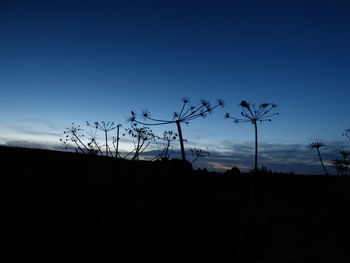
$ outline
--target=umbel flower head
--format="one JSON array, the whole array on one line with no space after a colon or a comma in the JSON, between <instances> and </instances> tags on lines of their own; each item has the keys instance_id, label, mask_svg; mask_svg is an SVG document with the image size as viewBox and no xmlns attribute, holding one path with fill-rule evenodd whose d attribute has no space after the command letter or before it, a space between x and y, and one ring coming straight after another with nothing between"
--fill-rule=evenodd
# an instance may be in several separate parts
<instances>
[{"instance_id":1,"label":"umbel flower head","mask_svg":"<svg viewBox=\"0 0 350 263\"><path fill-rule=\"evenodd\" d=\"M225 103L222 99L218 99L216 104L213 107L208 100L203 99L196 105L191 105L191 100L187 97L182 98L182 105L180 111L173 112L171 119L160 119L154 118L148 110L144 110L141 115L137 115L134 111L131 111L131 115L128 120L132 122L147 126L151 125L155 125L176 124L178 130L182 159L185 160L185 154L183 142L185 141L182 136L181 123L185 123L187 124L191 121L198 118L204 118L210 114L211 114L214 109L218 107L223 107Z\"/></svg>"},{"instance_id":2,"label":"umbel flower head","mask_svg":"<svg viewBox=\"0 0 350 263\"><path fill-rule=\"evenodd\" d=\"M212 112L215 108L219 107L223 107L225 104L222 99L217 99L217 103L213 106L211 106L210 102L202 98L199 103L195 106L191 105L189 98L185 97L182 100L182 105L181 110L177 112L173 112L173 118L166 120L153 118L149 110L144 110L139 116L133 111L131 111L131 115L128 120L131 122L135 122L144 125L160 125L173 123L178 122L183 122L187 123L190 121L200 117L205 117ZM143 121L139 119L145 120Z\"/></svg>"},{"instance_id":3,"label":"umbel flower head","mask_svg":"<svg viewBox=\"0 0 350 263\"><path fill-rule=\"evenodd\" d=\"M314 139L306 146L311 149L316 149L317 151L318 156L322 167L326 175L329 175L327 171L325 166L324 165L321 155L320 150L321 147L325 146L325 144L321 142L321 141L317 139Z\"/></svg>"},{"instance_id":4,"label":"umbel flower head","mask_svg":"<svg viewBox=\"0 0 350 263\"><path fill-rule=\"evenodd\" d=\"M244 100L243 99L240 103L241 108L240 117L235 117L230 115L230 113L225 113L224 118L228 119L232 119L234 123L242 123L249 122L253 124L255 128L255 159L254 170L257 171L258 159L258 135L257 122L271 121L271 118L276 115L279 115L279 113L271 113L271 111L275 109L277 105L273 103L262 103L258 105L255 103L251 104Z\"/></svg>"},{"instance_id":5,"label":"umbel flower head","mask_svg":"<svg viewBox=\"0 0 350 263\"><path fill-rule=\"evenodd\" d=\"M256 103L252 104L251 104L244 100L243 99L240 103L242 110L240 113L241 117L242 118L233 117L228 113L226 113L224 117L232 119L235 123L246 122L250 122L253 124L257 122L271 121L271 117L276 116L274 115L279 115L279 113L270 113L271 111L277 107L277 105L273 103L264 103L257 105Z\"/></svg>"},{"instance_id":6,"label":"umbel flower head","mask_svg":"<svg viewBox=\"0 0 350 263\"><path fill-rule=\"evenodd\" d=\"M309 143L308 147L312 149L319 149L324 146L326 145L320 141L316 139L314 139Z\"/></svg>"}]
</instances>

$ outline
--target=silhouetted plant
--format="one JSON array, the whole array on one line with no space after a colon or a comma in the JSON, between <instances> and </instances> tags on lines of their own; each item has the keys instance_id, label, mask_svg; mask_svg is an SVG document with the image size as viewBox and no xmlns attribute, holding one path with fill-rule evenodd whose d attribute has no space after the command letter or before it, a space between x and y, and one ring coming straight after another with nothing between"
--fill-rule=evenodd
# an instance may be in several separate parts
<instances>
[{"instance_id":1,"label":"silhouetted plant","mask_svg":"<svg viewBox=\"0 0 350 263\"><path fill-rule=\"evenodd\" d=\"M155 136L148 126L138 127L137 123L132 123L130 128L126 128L127 134L132 135L134 147L133 151L129 152L124 158L125 158L132 153L134 153L133 157L130 159L134 160L138 160L139 157L141 153L145 151L145 150L149 145L154 138Z\"/></svg>"},{"instance_id":2,"label":"silhouetted plant","mask_svg":"<svg viewBox=\"0 0 350 263\"><path fill-rule=\"evenodd\" d=\"M339 153L343 158L345 160L350 156L350 152L345 150L340 150Z\"/></svg>"},{"instance_id":3,"label":"silhouetted plant","mask_svg":"<svg viewBox=\"0 0 350 263\"><path fill-rule=\"evenodd\" d=\"M251 104L246 101L242 100L240 103L240 105L242 109L241 114L242 118L238 118L230 116L229 112L225 114L225 118L231 119L236 123L242 123L249 122L253 124L255 129L255 157L254 170L256 170L258 165L258 137L257 122L260 122L271 121L271 117L272 117L279 114L280 113L271 113L271 111L275 109L278 105L271 103L263 103L259 105L255 104Z\"/></svg>"},{"instance_id":4,"label":"silhouetted plant","mask_svg":"<svg viewBox=\"0 0 350 263\"><path fill-rule=\"evenodd\" d=\"M341 175L345 175L348 169L349 162L348 160L338 159L334 159L332 162L332 163L335 167L337 171L337 176Z\"/></svg>"},{"instance_id":5,"label":"silhouetted plant","mask_svg":"<svg viewBox=\"0 0 350 263\"><path fill-rule=\"evenodd\" d=\"M119 147L120 135L120 129L122 126L123 125L119 124L116 126L117 130L117 137L112 137L112 142L115 152L115 157L117 158L121 158L119 151Z\"/></svg>"},{"instance_id":6,"label":"silhouetted plant","mask_svg":"<svg viewBox=\"0 0 350 263\"><path fill-rule=\"evenodd\" d=\"M339 153L342 157L342 159L338 159L338 158L333 160L332 162L334 165L337 171L337 175L346 175L349 169L348 170L350 162L348 158L350 156L350 152L345 150L340 150Z\"/></svg>"},{"instance_id":7,"label":"silhouetted plant","mask_svg":"<svg viewBox=\"0 0 350 263\"><path fill-rule=\"evenodd\" d=\"M67 128L66 129L63 133L64 134L64 138L60 138L60 140L63 144L68 145L71 141L77 147L75 152L88 153L90 152L90 149L83 141L84 134L82 134L83 129L81 129L79 125L77 127L73 122L71 127Z\"/></svg>"},{"instance_id":8,"label":"silhouetted plant","mask_svg":"<svg viewBox=\"0 0 350 263\"><path fill-rule=\"evenodd\" d=\"M156 136L155 138L159 140L164 142L165 144L163 148L159 154L152 159L152 160L167 159L169 158L169 150L172 142L176 140L177 140L177 133L174 132L170 130L163 132L163 137L160 137Z\"/></svg>"},{"instance_id":9,"label":"silhouetted plant","mask_svg":"<svg viewBox=\"0 0 350 263\"><path fill-rule=\"evenodd\" d=\"M192 155L193 157L194 155L194 159L191 161L191 165L192 164L197 160L200 158L205 158L210 156L210 153L207 151L206 151L199 149L195 148L190 150Z\"/></svg>"},{"instance_id":10,"label":"silhouetted plant","mask_svg":"<svg viewBox=\"0 0 350 263\"><path fill-rule=\"evenodd\" d=\"M157 119L153 118L148 110L143 111L141 116L146 122L140 121L139 122L137 114L132 111L131 112L130 122L135 122L144 125L157 125L176 124L178 132L180 144L182 159L186 160L183 135L182 134L181 123L185 123L187 124L191 121L200 117L206 117L208 113L210 113L216 108L220 106L224 106L224 101L220 99L217 100L217 104L215 106L211 106L209 102L203 99L200 102L197 106L191 106L189 98L183 98L183 103L180 112L173 112L173 119L167 120Z\"/></svg>"},{"instance_id":11,"label":"silhouetted plant","mask_svg":"<svg viewBox=\"0 0 350 263\"><path fill-rule=\"evenodd\" d=\"M350 129L345 129L344 133L341 135L343 136L350 140Z\"/></svg>"},{"instance_id":12,"label":"silhouetted plant","mask_svg":"<svg viewBox=\"0 0 350 263\"><path fill-rule=\"evenodd\" d=\"M311 141L308 146L311 149L316 149L318 154L319 159L322 167L325 173L325 175L329 175L324 165L320 152L320 148L326 145L318 140L315 139Z\"/></svg>"},{"instance_id":13,"label":"silhouetted plant","mask_svg":"<svg viewBox=\"0 0 350 263\"><path fill-rule=\"evenodd\" d=\"M116 126L114 122L107 121L109 122L101 121L102 122L97 122L97 121L92 124L91 125L88 121L86 122L87 126L95 127L93 128L103 131L105 136L105 146L106 156L108 156L110 151L110 149L108 143L108 132L117 128L117 124ZM112 156L112 153L111 154Z\"/></svg>"},{"instance_id":14,"label":"silhouetted plant","mask_svg":"<svg viewBox=\"0 0 350 263\"><path fill-rule=\"evenodd\" d=\"M94 154L96 154L101 153L99 154L103 155L101 148L98 143L96 137L97 139L97 129L93 130L92 132L92 130L88 132L88 137L86 138L90 141L87 144L87 145L90 149L90 152Z\"/></svg>"}]
</instances>

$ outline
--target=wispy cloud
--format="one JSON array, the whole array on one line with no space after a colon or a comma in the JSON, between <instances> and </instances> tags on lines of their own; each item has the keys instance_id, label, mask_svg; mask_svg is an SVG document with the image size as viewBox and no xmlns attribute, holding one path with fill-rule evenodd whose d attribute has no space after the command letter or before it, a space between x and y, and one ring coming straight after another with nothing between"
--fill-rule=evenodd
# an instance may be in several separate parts
<instances>
[{"instance_id":1,"label":"wispy cloud","mask_svg":"<svg viewBox=\"0 0 350 263\"><path fill-rule=\"evenodd\" d=\"M9 125L9 129L10 127L14 132L19 133L24 135L37 136L54 136L58 137L60 134L60 132L56 132L44 130L35 129L26 127L23 127L19 125Z\"/></svg>"},{"instance_id":2,"label":"wispy cloud","mask_svg":"<svg viewBox=\"0 0 350 263\"><path fill-rule=\"evenodd\" d=\"M259 146L259 166L264 166L274 171L289 172L293 172L299 174L322 174L322 170L316 152L311 149L307 148L306 144L290 143L261 143ZM204 148L195 143L188 144L186 153L187 159L191 162L195 157L191 155L190 149L196 147L210 152L210 157L200 158L193 164L195 168L206 168L211 171L224 171L236 166L243 171L247 171L253 168L254 156L254 145L251 143L236 143L228 141L224 141L218 145L209 145ZM11 146L18 146L34 148L43 148L56 150L74 150L73 147L66 149L64 145L59 142L59 134L53 131L28 129L27 127L15 127L23 134L35 136L36 138L45 137L46 139L38 140L14 138L10 139L0 135L0 143ZM331 172L334 171L331 161L339 156L339 150L343 149L347 149L347 141L343 142L337 142L327 142L321 151L325 164ZM141 155L143 159L151 159L160 153L154 144L150 149ZM124 147L119 150L126 154L132 142L129 138L122 138ZM170 151L170 158L181 158L180 150L176 148ZM175 143L173 147L178 147Z\"/></svg>"},{"instance_id":3,"label":"wispy cloud","mask_svg":"<svg viewBox=\"0 0 350 263\"><path fill-rule=\"evenodd\" d=\"M31 140L35 141L39 140L48 139L54 140L60 136L63 132L64 128L50 121L27 117L24 117L20 123L16 122L11 122L2 123L0 133L1 137L6 138L6 140L16 140L19 138L27 140Z\"/></svg>"},{"instance_id":4,"label":"wispy cloud","mask_svg":"<svg viewBox=\"0 0 350 263\"><path fill-rule=\"evenodd\" d=\"M74 148L67 146L69 147L67 147L62 144L57 143L41 142L36 142L24 140L9 140L2 143L2 144L6 146L21 147L39 149L47 149L51 150L68 151L74 151Z\"/></svg>"},{"instance_id":5,"label":"wispy cloud","mask_svg":"<svg viewBox=\"0 0 350 263\"><path fill-rule=\"evenodd\" d=\"M260 145L259 150L259 166L264 166L275 171L288 172L292 172L302 174L322 174L322 169L319 163L317 154L302 144L269 144L265 143ZM210 169L215 170L220 170L235 166L243 170L248 170L253 168L254 154L254 148L252 145L244 144L237 144L226 142L224 142L224 146L218 147L220 149L224 149L224 151L212 150L210 158L200 159L196 162L196 166L202 167L206 166ZM325 147L321 149L324 160L329 167L332 167L330 161L338 156L339 150L346 147L343 142L329 142Z\"/></svg>"}]
</instances>

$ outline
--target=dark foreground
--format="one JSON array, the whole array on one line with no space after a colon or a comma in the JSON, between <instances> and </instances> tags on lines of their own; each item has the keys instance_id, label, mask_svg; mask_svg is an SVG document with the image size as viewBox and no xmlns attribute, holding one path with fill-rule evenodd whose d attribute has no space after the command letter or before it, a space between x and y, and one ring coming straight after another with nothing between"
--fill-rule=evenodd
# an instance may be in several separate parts
<instances>
[{"instance_id":1,"label":"dark foreground","mask_svg":"<svg viewBox=\"0 0 350 263\"><path fill-rule=\"evenodd\" d=\"M83 261L108 262L278 262L350 262L350 177L342 177L275 175L256 175L255 188L250 200L252 176L247 174L237 175L202 174L176 161L165 163L133 162L66 153L0 147L1 173L1 243L2 257L11 256L6 262L36 261L49 262L76 262Z\"/></svg>"}]
</instances>

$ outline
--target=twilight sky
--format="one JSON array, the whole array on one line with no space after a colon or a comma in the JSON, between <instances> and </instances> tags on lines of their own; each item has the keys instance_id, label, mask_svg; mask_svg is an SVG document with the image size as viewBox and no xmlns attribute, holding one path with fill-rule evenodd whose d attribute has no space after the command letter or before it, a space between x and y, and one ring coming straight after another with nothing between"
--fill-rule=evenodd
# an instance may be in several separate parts
<instances>
[{"instance_id":1,"label":"twilight sky","mask_svg":"<svg viewBox=\"0 0 350 263\"><path fill-rule=\"evenodd\" d=\"M336 157L339 149L350 148L350 141L341 135L345 128L349 128L350 38L350 2L345 0L313 1L298 0L288 1L166 1L138 0L111 1L103 0L65 1L36 1L6 0L0 2L0 144L38 147L43 148L60 148L59 140L61 132L73 122L84 125L86 121L110 120L122 123L124 127L128 127L127 119L131 110L139 112L147 108L155 117L166 118L181 107L181 97L188 96L194 104L204 98L214 103L217 97L226 101L226 108L216 110L209 118L195 120L183 128L184 135L188 141L187 148L197 147L210 151L213 156L197 163L212 169L226 169L230 167L250 168L253 164L253 142L254 130L251 124L235 124L223 118L225 111L237 116L240 111L238 104L242 100L253 102L273 102L277 104L280 115L274 118L272 122L260 125L261 158L260 164L279 171L306 173L322 173L316 154L305 147L312 138L320 138L325 144L324 151L326 162ZM170 126L153 129L158 133L175 127ZM124 147L129 148L126 141Z\"/></svg>"}]
</instances>

